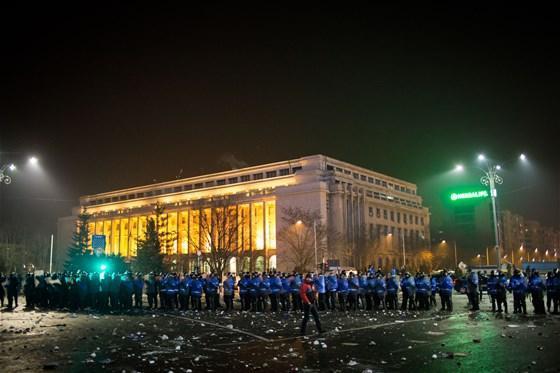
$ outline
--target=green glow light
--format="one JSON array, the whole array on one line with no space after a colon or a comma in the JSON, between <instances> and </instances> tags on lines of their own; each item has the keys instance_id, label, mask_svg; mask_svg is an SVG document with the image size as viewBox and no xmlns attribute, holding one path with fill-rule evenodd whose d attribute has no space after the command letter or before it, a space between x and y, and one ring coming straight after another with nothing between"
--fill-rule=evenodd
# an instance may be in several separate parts
<instances>
[{"instance_id":1,"label":"green glow light","mask_svg":"<svg viewBox=\"0 0 560 373\"><path fill-rule=\"evenodd\" d=\"M480 190L480 191L467 192L461 193L452 193L449 198L453 201L455 201L465 199L486 198L490 195L489 194L488 191L484 190Z\"/></svg>"},{"instance_id":2,"label":"green glow light","mask_svg":"<svg viewBox=\"0 0 560 373\"><path fill-rule=\"evenodd\" d=\"M108 267L104 264L103 263L100 267L101 271L105 271L107 268Z\"/></svg>"}]
</instances>

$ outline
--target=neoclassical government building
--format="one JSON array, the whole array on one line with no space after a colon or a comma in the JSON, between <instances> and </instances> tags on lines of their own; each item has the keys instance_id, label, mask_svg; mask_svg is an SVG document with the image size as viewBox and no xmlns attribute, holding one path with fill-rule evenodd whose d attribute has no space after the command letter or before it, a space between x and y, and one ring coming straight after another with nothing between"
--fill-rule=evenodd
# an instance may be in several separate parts
<instances>
[{"instance_id":1,"label":"neoclassical government building","mask_svg":"<svg viewBox=\"0 0 560 373\"><path fill-rule=\"evenodd\" d=\"M415 184L322 155L313 155L300 158L211 174L107 192L81 197L71 216L59 219L56 266L61 267L80 210L84 208L91 214L89 233L105 236L107 254L119 254L131 260L136 254L137 242L144 236L148 219L153 216L155 204L163 205L167 232L172 233L173 242L164 252L186 264L184 270L189 271L196 265L197 251L190 243L200 232L200 214L206 214L216 199L231 198L240 216L246 217L239 229L244 239L238 245L243 248L243 257L233 257L229 263L229 271L276 269L282 271L291 271L295 265L278 235L286 223L281 214L291 207L319 213L321 225L331 232L336 232L337 242L321 242L318 262L326 260L344 267L362 268L371 264L385 268L405 266L411 270L421 267L430 244L429 211L422 203Z\"/></svg>"}]
</instances>

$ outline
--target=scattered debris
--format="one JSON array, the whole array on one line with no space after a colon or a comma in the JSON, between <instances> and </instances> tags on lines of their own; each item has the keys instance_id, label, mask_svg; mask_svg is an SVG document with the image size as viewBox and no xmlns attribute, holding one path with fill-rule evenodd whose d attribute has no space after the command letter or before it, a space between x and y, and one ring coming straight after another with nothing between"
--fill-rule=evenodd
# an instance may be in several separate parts
<instances>
[{"instance_id":1,"label":"scattered debris","mask_svg":"<svg viewBox=\"0 0 560 373\"><path fill-rule=\"evenodd\" d=\"M358 362L354 361L356 360L351 360L346 364L349 366L353 366L358 365Z\"/></svg>"}]
</instances>

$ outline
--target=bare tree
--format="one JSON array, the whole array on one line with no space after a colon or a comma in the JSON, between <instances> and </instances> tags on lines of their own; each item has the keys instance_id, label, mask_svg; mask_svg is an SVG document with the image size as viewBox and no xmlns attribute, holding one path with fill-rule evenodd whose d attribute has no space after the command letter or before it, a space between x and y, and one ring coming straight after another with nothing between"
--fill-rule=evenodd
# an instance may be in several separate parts
<instances>
[{"instance_id":1,"label":"bare tree","mask_svg":"<svg viewBox=\"0 0 560 373\"><path fill-rule=\"evenodd\" d=\"M232 203L227 199L213 200L209 207L202 208L198 210L199 215L198 222L198 234L189 237L189 244L196 252L200 251L203 262L207 263L211 270L216 273L222 275L225 271L227 265L232 257L244 257L246 248L238 239L240 230L248 217L238 213L238 206Z\"/></svg>"},{"instance_id":2,"label":"bare tree","mask_svg":"<svg viewBox=\"0 0 560 373\"><path fill-rule=\"evenodd\" d=\"M278 238L285 246L288 259L294 264L294 269L298 271L304 271L314 268L315 254L315 238L316 240L318 257L325 249L329 250L326 246L328 236L328 232L321 220L320 212L291 207L282 209L283 228L278 233Z\"/></svg>"}]
</instances>

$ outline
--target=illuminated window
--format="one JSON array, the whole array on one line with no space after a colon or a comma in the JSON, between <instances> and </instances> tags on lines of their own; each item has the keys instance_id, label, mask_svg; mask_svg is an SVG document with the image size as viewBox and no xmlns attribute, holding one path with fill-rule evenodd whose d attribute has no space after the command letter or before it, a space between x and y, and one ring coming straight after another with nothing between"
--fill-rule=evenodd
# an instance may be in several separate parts
<instances>
[{"instance_id":1,"label":"illuminated window","mask_svg":"<svg viewBox=\"0 0 560 373\"><path fill-rule=\"evenodd\" d=\"M238 205L238 242L239 248L238 252L239 256L244 256L244 253L247 253L250 249L251 242L250 237L250 205L246 204Z\"/></svg>"},{"instance_id":2,"label":"illuminated window","mask_svg":"<svg viewBox=\"0 0 560 373\"><path fill-rule=\"evenodd\" d=\"M230 258L228 268L229 268L229 272L234 273L238 272L237 271L237 261L235 257L231 257L233 258Z\"/></svg>"},{"instance_id":3,"label":"illuminated window","mask_svg":"<svg viewBox=\"0 0 560 373\"><path fill-rule=\"evenodd\" d=\"M112 254L112 241L111 237L112 229L112 223L109 219L103 223L103 233L106 237L106 246L105 253L108 255Z\"/></svg>"},{"instance_id":4,"label":"illuminated window","mask_svg":"<svg viewBox=\"0 0 560 373\"><path fill-rule=\"evenodd\" d=\"M146 216L142 216L140 217L139 218L138 236L138 240L144 240L146 236L147 224L148 217Z\"/></svg>"},{"instance_id":5,"label":"illuminated window","mask_svg":"<svg viewBox=\"0 0 560 373\"><path fill-rule=\"evenodd\" d=\"M178 240L180 247L180 254L188 254L188 246L189 248L188 239L188 211L182 211L179 216L179 226L178 231L179 235Z\"/></svg>"},{"instance_id":6,"label":"illuminated window","mask_svg":"<svg viewBox=\"0 0 560 373\"><path fill-rule=\"evenodd\" d=\"M267 249L276 249L276 216L275 201L267 201L266 204L266 245Z\"/></svg>"},{"instance_id":7,"label":"illuminated window","mask_svg":"<svg viewBox=\"0 0 560 373\"><path fill-rule=\"evenodd\" d=\"M277 257L276 255L272 255L269 259L269 269L274 270L276 269L277 265Z\"/></svg>"},{"instance_id":8,"label":"illuminated window","mask_svg":"<svg viewBox=\"0 0 560 373\"><path fill-rule=\"evenodd\" d=\"M212 211L209 207L201 211L200 222L201 227L205 227L200 230L200 238L201 242L200 247L202 252L210 252L211 250L212 243L215 242L210 235L216 233L211 231L212 221Z\"/></svg>"},{"instance_id":9,"label":"illuminated window","mask_svg":"<svg viewBox=\"0 0 560 373\"><path fill-rule=\"evenodd\" d=\"M260 272L264 272L265 268L265 261L263 256L258 256L255 262L255 271Z\"/></svg>"},{"instance_id":10,"label":"illuminated window","mask_svg":"<svg viewBox=\"0 0 560 373\"><path fill-rule=\"evenodd\" d=\"M112 240L113 244L112 245L112 254L117 256L120 252L120 219L117 219L112 221Z\"/></svg>"},{"instance_id":11,"label":"illuminated window","mask_svg":"<svg viewBox=\"0 0 560 373\"><path fill-rule=\"evenodd\" d=\"M120 243L119 252L122 257L127 257L128 255L128 250L129 228L129 223L128 218L124 219L121 219L120 228L121 226L120 235Z\"/></svg>"},{"instance_id":12,"label":"illuminated window","mask_svg":"<svg viewBox=\"0 0 560 373\"><path fill-rule=\"evenodd\" d=\"M129 255L132 257L137 255L137 251L138 229L138 217L134 217L130 219L129 228L129 240L130 244L129 251Z\"/></svg>"},{"instance_id":13,"label":"illuminated window","mask_svg":"<svg viewBox=\"0 0 560 373\"><path fill-rule=\"evenodd\" d=\"M251 221L251 225L253 240L252 245L253 249L260 250L264 249L264 224L263 203L261 202L259 203L253 203L251 206L252 212Z\"/></svg>"},{"instance_id":14,"label":"illuminated window","mask_svg":"<svg viewBox=\"0 0 560 373\"><path fill-rule=\"evenodd\" d=\"M250 266L251 264L251 258L249 257L244 257L242 262L242 266L241 271L243 272L247 272L251 270Z\"/></svg>"},{"instance_id":15,"label":"illuminated window","mask_svg":"<svg viewBox=\"0 0 560 373\"><path fill-rule=\"evenodd\" d=\"M92 223L88 223L88 244L87 242L88 249L91 249L92 247L92 236L95 232L95 222L90 222Z\"/></svg>"},{"instance_id":16,"label":"illuminated window","mask_svg":"<svg viewBox=\"0 0 560 373\"><path fill-rule=\"evenodd\" d=\"M190 239L189 247L192 247L191 253L196 254L196 250L198 250L200 243L200 210L191 210L189 216L189 224L188 228L189 232L189 241Z\"/></svg>"},{"instance_id":17,"label":"illuminated window","mask_svg":"<svg viewBox=\"0 0 560 373\"><path fill-rule=\"evenodd\" d=\"M162 214L160 215L159 216L159 220L157 223L157 227L158 235L160 239L161 253L166 254L167 252L167 214Z\"/></svg>"},{"instance_id":18,"label":"illuminated window","mask_svg":"<svg viewBox=\"0 0 560 373\"><path fill-rule=\"evenodd\" d=\"M250 180L250 176L248 175L242 175L240 178L241 182L246 182Z\"/></svg>"},{"instance_id":19,"label":"illuminated window","mask_svg":"<svg viewBox=\"0 0 560 373\"><path fill-rule=\"evenodd\" d=\"M103 221L97 221L96 223L95 230L95 234L98 235L103 235Z\"/></svg>"},{"instance_id":20,"label":"illuminated window","mask_svg":"<svg viewBox=\"0 0 560 373\"><path fill-rule=\"evenodd\" d=\"M167 223L168 223L167 232L167 237L171 242L170 244L171 254L177 254L177 213L173 212L168 214Z\"/></svg>"}]
</instances>

